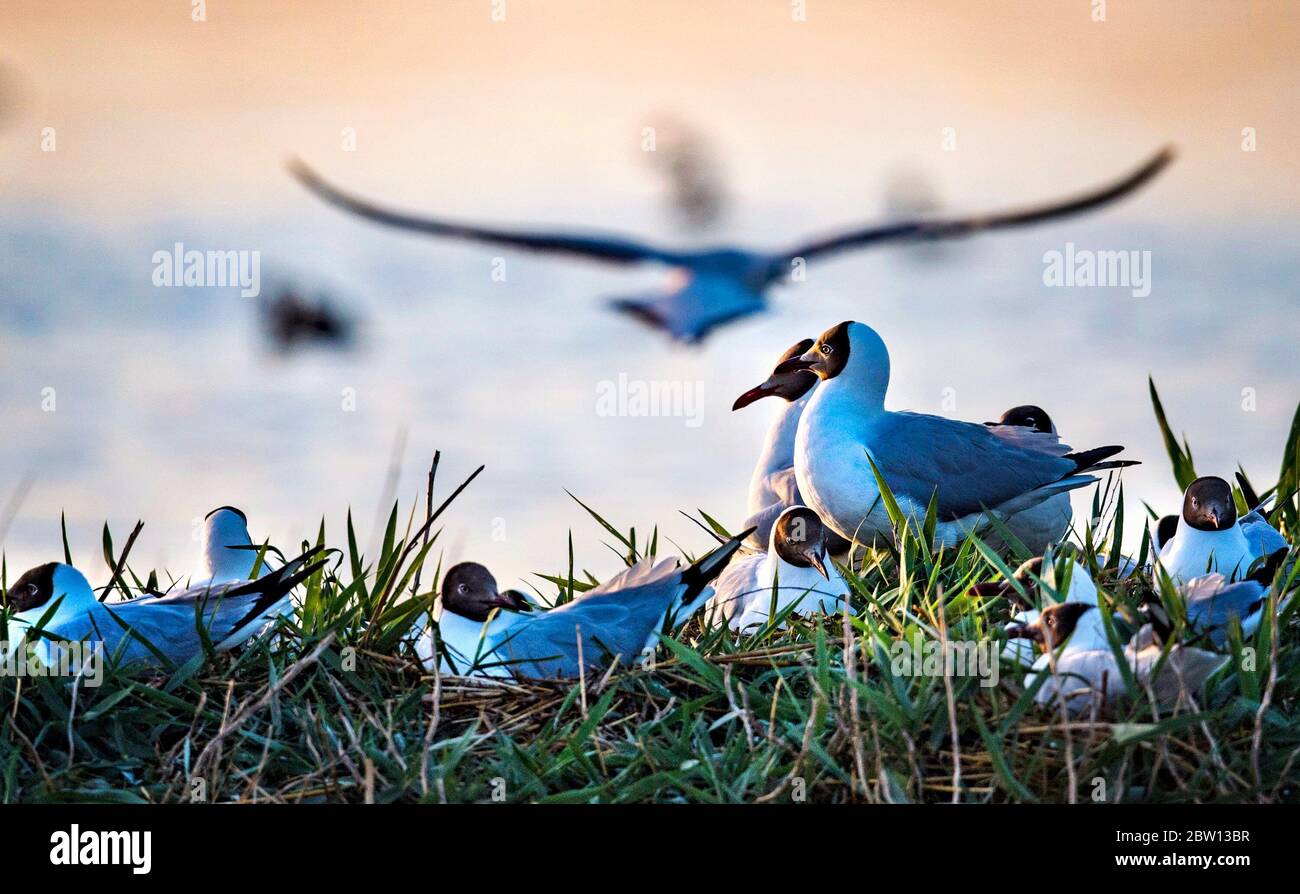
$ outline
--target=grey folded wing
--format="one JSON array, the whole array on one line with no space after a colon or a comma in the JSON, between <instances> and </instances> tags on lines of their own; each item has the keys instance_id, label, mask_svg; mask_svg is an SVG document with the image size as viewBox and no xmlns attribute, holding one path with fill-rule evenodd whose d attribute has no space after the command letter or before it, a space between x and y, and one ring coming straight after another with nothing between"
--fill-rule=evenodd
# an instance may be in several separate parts
<instances>
[{"instance_id":1,"label":"grey folded wing","mask_svg":"<svg viewBox=\"0 0 1300 894\"><path fill-rule=\"evenodd\" d=\"M202 653L204 635L214 648L252 619L248 616L264 593L257 591L237 592L248 581L234 581L211 587L192 587L184 591L155 599L141 598L127 602L104 604L101 609L111 613L134 632L123 655L124 660L157 663L157 656L140 639L145 640L174 663L182 663ZM96 619L101 633L123 636L128 634L111 618ZM286 595L260 614L271 612L290 597Z\"/></svg>"},{"instance_id":2,"label":"grey folded wing","mask_svg":"<svg viewBox=\"0 0 1300 894\"><path fill-rule=\"evenodd\" d=\"M594 670L605 666L616 657L624 664L630 663L640 652L681 590L676 580L659 579L650 583L619 591L601 593L589 592L579 599L513 626L496 647L496 654L521 676L545 678L578 676L581 669Z\"/></svg>"},{"instance_id":3,"label":"grey folded wing","mask_svg":"<svg viewBox=\"0 0 1300 894\"><path fill-rule=\"evenodd\" d=\"M1211 642L1218 648L1227 644L1229 622L1235 617L1248 635L1253 631L1253 624L1246 630L1246 621L1258 613L1267 599L1269 588L1257 582L1248 580L1227 584L1223 575L1215 573L1194 579L1183 588L1188 624L1195 632L1209 635Z\"/></svg>"},{"instance_id":4,"label":"grey folded wing","mask_svg":"<svg viewBox=\"0 0 1300 894\"><path fill-rule=\"evenodd\" d=\"M891 490L899 497L904 496L923 507L929 504L932 494L938 489L938 515L941 520L952 520L997 507L1014 498L1064 477L1076 467L1072 460L1019 446L991 431L987 426L916 413L885 413L871 430L871 454Z\"/></svg>"},{"instance_id":5,"label":"grey folded wing","mask_svg":"<svg viewBox=\"0 0 1300 894\"><path fill-rule=\"evenodd\" d=\"M1056 456L1063 456L1071 452L1072 448L1068 445L1061 442L1058 434L1051 432L1042 432L1025 426L1015 425L985 425L989 432L1011 445L1027 450L1045 453Z\"/></svg>"},{"instance_id":6,"label":"grey folded wing","mask_svg":"<svg viewBox=\"0 0 1300 894\"><path fill-rule=\"evenodd\" d=\"M1290 545L1280 533L1272 527L1259 511L1255 510L1247 514L1240 519L1241 530L1249 545L1252 556L1269 556L1281 550L1290 550Z\"/></svg>"}]
</instances>

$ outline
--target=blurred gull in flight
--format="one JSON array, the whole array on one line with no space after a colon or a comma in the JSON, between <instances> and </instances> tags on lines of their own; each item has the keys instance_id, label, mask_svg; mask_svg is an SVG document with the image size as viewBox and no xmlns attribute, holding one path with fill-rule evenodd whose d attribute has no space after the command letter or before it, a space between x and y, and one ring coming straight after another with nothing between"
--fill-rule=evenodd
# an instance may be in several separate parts
<instances>
[{"instance_id":1,"label":"blurred gull in flight","mask_svg":"<svg viewBox=\"0 0 1300 894\"><path fill-rule=\"evenodd\" d=\"M353 339L353 323L337 311L332 303L325 299L310 301L293 290L286 290L262 305L265 332L272 345L282 353L287 353L299 347L311 344L340 348L348 347Z\"/></svg>"},{"instance_id":2,"label":"blurred gull in flight","mask_svg":"<svg viewBox=\"0 0 1300 894\"><path fill-rule=\"evenodd\" d=\"M1016 210L960 217L911 220L850 230L832 236L806 241L784 250L764 252L727 246L695 250L671 250L615 235L513 230L463 224L396 211L350 194L328 183L298 158L291 161L288 168L302 184L329 203L377 223L432 235L535 251L562 254L622 265L651 261L673 268L675 275L668 290L614 299L613 306L683 342L700 342L712 329L765 309L767 288L789 276L796 265L851 249L892 242L919 243L961 237L984 231L1033 224L1091 210L1123 197L1151 179L1173 159L1172 149L1165 148L1130 174L1113 183L1068 199Z\"/></svg>"}]
</instances>

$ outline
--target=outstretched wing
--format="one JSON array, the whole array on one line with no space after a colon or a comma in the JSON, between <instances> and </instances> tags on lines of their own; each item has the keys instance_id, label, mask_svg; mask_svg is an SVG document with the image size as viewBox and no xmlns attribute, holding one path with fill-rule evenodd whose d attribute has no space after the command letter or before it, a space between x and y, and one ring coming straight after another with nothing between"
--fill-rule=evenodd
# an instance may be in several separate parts
<instances>
[{"instance_id":1,"label":"outstretched wing","mask_svg":"<svg viewBox=\"0 0 1300 894\"><path fill-rule=\"evenodd\" d=\"M310 190L325 201L351 213L384 225L426 234L537 251L574 255L612 263L631 263L648 260L674 264L683 262L680 255L639 242L611 235L511 231L458 223L396 211L350 194L330 184L299 159L292 159L288 165L291 174Z\"/></svg>"},{"instance_id":2,"label":"outstretched wing","mask_svg":"<svg viewBox=\"0 0 1300 894\"><path fill-rule=\"evenodd\" d=\"M1165 147L1133 172L1113 183L1068 199L1009 211L963 217L901 222L854 230L807 243L789 252L784 260L797 257L808 258L877 243L906 241L917 242L955 238L979 232L1028 225L1085 212L1122 198L1140 187L1155 176L1173 160L1174 153L1171 147Z\"/></svg>"},{"instance_id":3,"label":"outstretched wing","mask_svg":"<svg viewBox=\"0 0 1300 894\"><path fill-rule=\"evenodd\" d=\"M883 413L873 432L871 453L887 484L898 498L907 498L923 512L937 488L939 519L953 520L999 506L1016 497L1061 478L1076 468L1073 460L1036 450L1025 449L994 434L986 426L917 413Z\"/></svg>"}]
</instances>

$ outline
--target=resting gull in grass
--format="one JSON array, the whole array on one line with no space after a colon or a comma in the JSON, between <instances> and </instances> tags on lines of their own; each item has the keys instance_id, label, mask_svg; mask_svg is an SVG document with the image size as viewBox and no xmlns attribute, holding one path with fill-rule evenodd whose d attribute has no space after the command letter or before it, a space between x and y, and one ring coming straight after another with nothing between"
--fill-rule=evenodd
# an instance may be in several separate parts
<instances>
[{"instance_id":1,"label":"resting gull in grass","mask_svg":"<svg viewBox=\"0 0 1300 894\"><path fill-rule=\"evenodd\" d=\"M1287 542L1270 526L1257 508L1239 519L1231 487L1226 480L1212 476L1197 478L1187 488L1180 517L1172 525L1162 520L1157 532L1158 558L1152 575L1158 587L1160 573L1165 573L1176 586L1210 573L1221 573L1229 582L1246 578L1255 561L1289 549Z\"/></svg>"},{"instance_id":2,"label":"resting gull in grass","mask_svg":"<svg viewBox=\"0 0 1300 894\"><path fill-rule=\"evenodd\" d=\"M1243 580L1231 582L1222 574L1216 572L1194 578L1177 588L1185 614L1187 630L1193 635L1207 637L1213 648L1222 649L1228 646L1230 626L1234 620L1240 625L1243 640L1252 637L1258 628L1266 608L1276 573L1288 555L1285 550L1279 550L1270 556ZM1148 601L1142 611L1152 624L1161 639L1167 639L1173 628L1164 606L1156 601ZM1280 599L1278 610L1284 609L1292 593Z\"/></svg>"},{"instance_id":3,"label":"resting gull in grass","mask_svg":"<svg viewBox=\"0 0 1300 894\"><path fill-rule=\"evenodd\" d=\"M247 528L247 518L244 512L232 506L222 506L209 512L204 519L200 539L200 561L190 585L195 587L251 578L261 549L253 544ZM258 578L268 572L264 559L258 570Z\"/></svg>"},{"instance_id":4,"label":"resting gull in grass","mask_svg":"<svg viewBox=\"0 0 1300 894\"><path fill-rule=\"evenodd\" d=\"M1069 494L1064 492L1049 498L1035 506L1007 518L1004 523L1011 532L1032 554L1040 555L1050 546L1060 541L1069 530L1072 517L1072 509ZM1017 444L1058 456L1064 456L1070 452L1069 446L1061 442L1054 422L1042 408L1034 405L1019 405L1004 412L997 422L984 423L992 432ZM997 546L997 538L995 534L990 539L991 545Z\"/></svg>"},{"instance_id":5,"label":"resting gull in grass","mask_svg":"<svg viewBox=\"0 0 1300 894\"><path fill-rule=\"evenodd\" d=\"M841 601L848 596L849 587L830 559L826 541L827 530L815 513L806 507L796 506L785 509L770 527L769 549L765 552L737 557L720 575L708 608L714 622L725 621L732 630L742 631L764 625L770 618L786 612L805 614L838 612ZM778 629L786 626L783 618L777 625Z\"/></svg>"},{"instance_id":6,"label":"resting gull in grass","mask_svg":"<svg viewBox=\"0 0 1300 894\"><path fill-rule=\"evenodd\" d=\"M1056 566L1043 563L1041 580L1058 593L1065 589L1065 600L1044 606L1033 622L1007 626L1008 639L1028 638L1043 649L1024 681L1029 688L1046 676L1034 699L1044 707L1055 707L1063 700L1067 713L1076 717L1120 703L1128 694L1125 677L1107 633L1098 605L1097 590L1083 566L1071 561L1067 564L1069 581L1058 581ZM1150 624L1139 630L1121 652L1139 690L1152 692L1161 706L1176 701L1180 695L1198 693L1209 677L1226 663L1228 657L1176 643L1169 647L1167 657Z\"/></svg>"},{"instance_id":7,"label":"resting gull in grass","mask_svg":"<svg viewBox=\"0 0 1300 894\"><path fill-rule=\"evenodd\" d=\"M853 229L822 238L806 240L780 251L758 251L728 246L691 250L674 250L615 235L516 230L466 224L397 211L346 192L328 182L300 160L291 160L289 170L302 184L324 200L344 210L380 224L426 234L531 251L572 256L619 265L652 262L672 268L675 274L666 290L614 299L612 305L681 342L699 342L714 328L765 309L767 289L790 276L796 266L844 251L878 244L932 242L988 231L1034 224L1088 211L1122 198L1150 180L1173 159L1173 151L1166 147L1132 172L1117 181L1067 199L1014 210L952 218L919 219Z\"/></svg>"},{"instance_id":8,"label":"resting gull in grass","mask_svg":"<svg viewBox=\"0 0 1300 894\"><path fill-rule=\"evenodd\" d=\"M203 653L205 639L217 653L227 651L251 638L289 602L291 591L326 563L313 560L321 550L316 547L258 580L244 580L194 587L158 598L144 597L117 603L100 603L83 574L68 564L48 563L27 571L8 590L6 596L11 612L7 638L12 651L23 643L46 664L52 664L58 646L48 637L77 643L103 643L105 657L120 664L181 664Z\"/></svg>"},{"instance_id":9,"label":"resting gull in grass","mask_svg":"<svg viewBox=\"0 0 1300 894\"><path fill-rule=\"evenodd\" d=\"M434 628L423 633L416 651L428 666L438 650L440 669L454 674L501 677L572 678L607 667L614 659L628 665L656 643L660 631L684 622L714 594L710 584L738 549L748 530L685 569L675 560L646 558L602 584L553 609L537 612L517 591L501 592L489 570L476 563L462 563L449 569L443 580L436 620L440 650L434 649Z\"/></svg>"},{"instance_id":10,"label":"resting gull in grass","mask_svg":"<svg viewBox=\"0 0 1300 894\"><path fill-rule=\"evenodd\" d=\"M888 411L883 407L890 373L888 350L878 334L863 323L846 321L826 331L801 360L822 379L800 417L795 444L796 479L801 497L834 530L845 538L869 545L878 537L892 537L891 523L872 464L893 493L904 516L920 524L933 497L936 503L935 543L950 545L988 525L990 514L1004 520L1060 494L1098 481L1092 472L1134 464L1130 461L1104 461L1124 449L1114 445L1058 456L1055 435L1020 428L1012 438L988 426L919 413Z\"/></svg>"}]
</instances>

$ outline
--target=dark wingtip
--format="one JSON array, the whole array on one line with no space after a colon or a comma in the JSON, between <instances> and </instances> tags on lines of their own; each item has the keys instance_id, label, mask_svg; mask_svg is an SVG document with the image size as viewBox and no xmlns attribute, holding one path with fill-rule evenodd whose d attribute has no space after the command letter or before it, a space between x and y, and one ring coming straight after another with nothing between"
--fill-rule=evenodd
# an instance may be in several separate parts
<instances>
[{"instance_id":1,"label":"dark wingtip","mask_svg":"<svg viewBox=\"0 0 1300 894\"><path fill-rule=\"evenodd\" d=\"M1071 474L1075 474L1088 471L1096 467L1103 461L1123 451L1124 447L1120 445L1109 445L1079 452L1067 454L1063 458L1073 461L1077 465Z\"/></svg>"},{"instance_id":2,"label":"dark wingtip","mask_svg":"<svg viewBox=\"0 0 1300 894\"><path fill-rule=\"evenodd\" d=\"M247 524L247 517L245 513L236 507L228 505L224 505L215 508L205 515L205 521L217 513L223 510L227 510L232 512L239 516Z\"/></svg>"}]
</instances>

